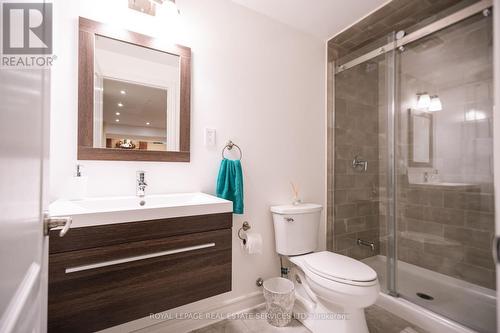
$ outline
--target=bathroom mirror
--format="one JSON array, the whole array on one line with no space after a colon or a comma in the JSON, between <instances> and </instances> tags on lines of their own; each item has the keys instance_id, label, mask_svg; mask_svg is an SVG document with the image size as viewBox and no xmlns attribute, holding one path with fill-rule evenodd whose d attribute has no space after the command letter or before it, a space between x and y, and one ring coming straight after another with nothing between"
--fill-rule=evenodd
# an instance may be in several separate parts
<instances>
[{"instance_id":1,"label":"bathroom mirror","mask_svg":"<svg viewBox=\"0 0 500 333\"><path fill-rule=\"evenodd\" d=\"M129 31L117 29L80 17L79 100L78 160L88 160L176 161L181 162L189 161L190 84L190 49L184 46L167 44L157 39Z\"/></svg>"},{"instance_id":2,"label":"bathroom mirror","mask_svg":"<svg viewBox=\"0 0 500 333\"><path fill-rule=\"evenodd\" d=\"M409 116L408 130L409 136L409 165L412 167L433 167L433 121L432 114L425 112L419 112L409 109Z\"/></svg>"}]
</instances>

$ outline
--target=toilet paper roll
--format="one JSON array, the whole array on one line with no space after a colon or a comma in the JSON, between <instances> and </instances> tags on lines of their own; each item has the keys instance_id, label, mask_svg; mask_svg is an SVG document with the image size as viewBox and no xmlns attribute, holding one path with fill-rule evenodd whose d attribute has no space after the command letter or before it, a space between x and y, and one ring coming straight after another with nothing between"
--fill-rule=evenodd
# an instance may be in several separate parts
<instances>
[{"instance_id":1,"label":"toilet paper roll","mask_svg":"<svg viewBox=\"0 0 500 333\"><path fill-rule=\"evenodd\" d=\"M256 233L247 233L244 237L246 241L246 242L244 246L244 250L249 254L262 254L262 237L260 234Z\"/></svg>"}]
</instances>

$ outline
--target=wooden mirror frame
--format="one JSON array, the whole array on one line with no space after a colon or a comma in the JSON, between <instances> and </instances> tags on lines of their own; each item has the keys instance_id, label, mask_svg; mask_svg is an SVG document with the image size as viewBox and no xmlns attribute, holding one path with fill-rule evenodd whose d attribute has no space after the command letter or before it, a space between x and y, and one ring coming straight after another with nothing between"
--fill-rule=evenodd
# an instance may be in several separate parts
<instances>
[{"instance_id":1,"label":"wooden mirror frame","mask_svg":"<svg viewBox=\"0 0 500 333\"><path fill-rule=\"evenodd\" d=\"M191 80L190 76L191 66L191 48L175 44L169 44L155 38L123 29L116 29L105 24L80 17L79 22L79 48L78 71L78 160L106 160L190 162L190 96ZM93 148L94 88L94 60L95 36L102 36L146 48L175 55L180 57L180 151L125 150L116 148Z\"/></svg>"}]
</instances>

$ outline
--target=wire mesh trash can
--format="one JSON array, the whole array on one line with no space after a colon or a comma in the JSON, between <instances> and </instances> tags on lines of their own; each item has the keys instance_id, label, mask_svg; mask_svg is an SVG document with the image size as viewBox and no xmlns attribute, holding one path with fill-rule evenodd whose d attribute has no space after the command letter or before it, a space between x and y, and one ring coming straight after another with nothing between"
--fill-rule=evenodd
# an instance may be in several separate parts
<instances>
[{"instance_id":1,"label":"wire mesh trash can","mask_svg":"<svg viewBox=\"0 0 500 333\"><path fill-rule=\"evenodd\" d=\"M288 325L292 318L292 312L295 298L294 289L294 285L290 280L279 277L264 280L263 287L263 291L266 302L266 318L268 323L277 327L282 327Z\"/></svg>"}]
</instances>

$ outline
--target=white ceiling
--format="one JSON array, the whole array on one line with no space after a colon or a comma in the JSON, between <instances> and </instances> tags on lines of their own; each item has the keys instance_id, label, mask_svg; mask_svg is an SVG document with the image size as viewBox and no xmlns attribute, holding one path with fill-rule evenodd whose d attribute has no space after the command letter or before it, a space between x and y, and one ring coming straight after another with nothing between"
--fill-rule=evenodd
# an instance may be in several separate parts
<instances>
[{"instance_id":1,"label":"white ceiling","mask_svg":"<svg viewBox=\"0 0 500 333\"><path fill-rule=\"evenodd\" d=\"M231 0L234 2L288 25L326 41L344 29L376 9L385 3L390 2L387 0Z\"/></svg>"},{"instance_id":2,"label":"white ceiling","mask_svg":"<svg viewBox=\"0 0 500 333\"><path fill-rule=\"evenodd\" d=\"M103 121L109 124L122 125L166 129L167 101L167 90L135 83L107 78L103 78ZM122 103L122 107L118 107L118 103ZM119 118L119 124L115 121ZM121 94L122 90L126 94ZM118 111L120 115L116 115Z\"/></svg>"}]
</instances>

